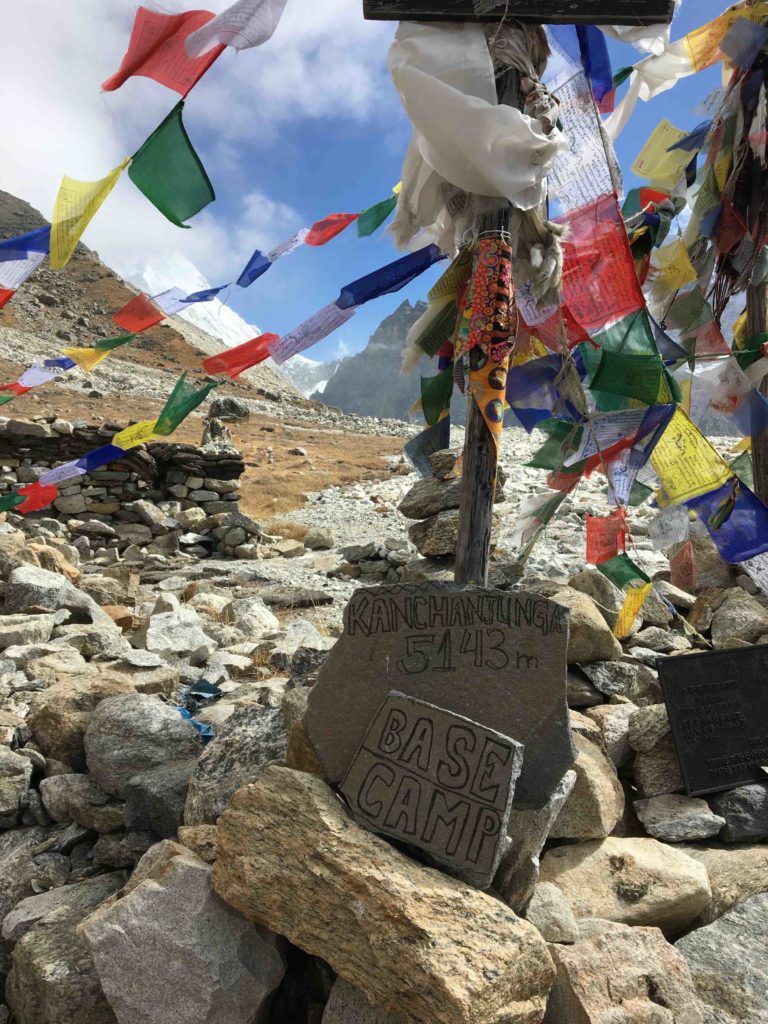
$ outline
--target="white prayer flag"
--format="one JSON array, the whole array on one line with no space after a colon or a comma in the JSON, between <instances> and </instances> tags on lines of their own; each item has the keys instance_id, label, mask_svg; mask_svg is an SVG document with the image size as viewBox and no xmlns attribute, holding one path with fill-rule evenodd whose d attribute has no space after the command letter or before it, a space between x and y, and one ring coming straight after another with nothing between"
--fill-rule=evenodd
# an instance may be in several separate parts
<instances>
[{"instance_id":1,"label":"white prayer flag","mask_svg":"<svg viewBox=\"0 0 768 1024\"><path fill-rule=\"evenodd\" d=\"M307 320L271 346L270 353L274 361L278 364L282 364L290 358L310 347L324 338L337 328L348 321L355 312L355 307L340 309L336 304L332 303L320 310Z\"/></svg>"},{"instance_id":2,"label":"white prayer flag","mask_svg":"<svg viewBox=\"0 0 768 1024\"><path fill-rule=\"evenodd\" d=\"M278 26L288 0L238 0L233 5L194 32L190 34L185 43L187 55L193 58L201 56L215 46L222 45L230 46L239 51L261 45L270 39Z\"/></svg>"}]
</instances>

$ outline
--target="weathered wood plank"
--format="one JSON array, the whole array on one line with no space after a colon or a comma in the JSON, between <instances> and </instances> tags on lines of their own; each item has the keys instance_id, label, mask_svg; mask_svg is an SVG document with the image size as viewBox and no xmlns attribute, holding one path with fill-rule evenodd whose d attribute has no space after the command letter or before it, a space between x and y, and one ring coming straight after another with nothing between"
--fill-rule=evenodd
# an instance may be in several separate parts
<instances>
[{"instance_id":1,"label":"weathered wood plank","mask_svg":"<svg viewBox=\"0 0 768 1024\"><path fill-rule=\"evenodd\" d=\"M674 0L569 0L510 0L507 12L508 17L523 22L634 25L638 26L671 22L674 11ZM505 1L501 0L496 8L487 14L479 15L475 13L473 0L364 0L364 17L371 20L426 21L498 21L505 12Z\"/></svg>"}]
</instances>

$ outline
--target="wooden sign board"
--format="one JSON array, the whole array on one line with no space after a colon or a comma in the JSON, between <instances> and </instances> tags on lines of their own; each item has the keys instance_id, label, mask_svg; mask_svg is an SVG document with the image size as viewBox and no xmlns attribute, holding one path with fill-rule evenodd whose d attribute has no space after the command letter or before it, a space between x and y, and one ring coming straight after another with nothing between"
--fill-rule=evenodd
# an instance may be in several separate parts
<instances>
[{"instance_id":1,"label":"wooden sign board","mask_svg":"<svg viewBox=\"0 0 768 1024\"><path fill-rule=\"evenodd\" d=\"M640 26L671 22L674 12L674 0L581 0L577 4L570 0L510 0L508 5L502 0L488 13L476 14L473 0L364 0L364 15L366 19L406 21L450 21L491 22L499 21L506 11L509 19L530 23L631 25Z\"/></svg>"},{"instance_id":2,"label":"wooden sign board","mask_svg":"<svg viewBox=\"0 0 768 1024\"><path fill-rule=\"evenodd\" d=\"M693 796L720 791L741 785L766 780L761 766L768 764L768 644L753 647L658 659L658 670L673 736L688 795Z\"/></svg>"}]
</instances>

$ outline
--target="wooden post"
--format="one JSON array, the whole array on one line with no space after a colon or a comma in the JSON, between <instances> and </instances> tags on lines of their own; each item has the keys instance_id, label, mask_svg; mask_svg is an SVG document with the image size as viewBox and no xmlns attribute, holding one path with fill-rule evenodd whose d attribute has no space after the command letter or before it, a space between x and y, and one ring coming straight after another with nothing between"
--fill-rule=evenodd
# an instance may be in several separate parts
<instances>
[{"instance_id":1,"label":"wooden post","mask_svg":"<svg viewBox=\"0 0 768 1024\"><path fill-rule=\"evenodd\" d=\"M487 586L497 463L496 444L472 395L468 396L457 546L454 575L455 582L464 585ZM521 102L518 72L511 68L497 80L499 102L520 108ZM500 231L508 226L509 204L501 204L501 209L482 218L479 225L479 232ZM470 365L474 368L481 355L475 347L470 353Z\"/></svg>"}]
</instances>

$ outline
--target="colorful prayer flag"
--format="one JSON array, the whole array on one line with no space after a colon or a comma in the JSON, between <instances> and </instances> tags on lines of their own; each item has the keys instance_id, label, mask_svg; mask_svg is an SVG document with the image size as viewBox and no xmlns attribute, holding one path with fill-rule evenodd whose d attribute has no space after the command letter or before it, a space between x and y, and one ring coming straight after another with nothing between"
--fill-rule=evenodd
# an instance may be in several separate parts
<instances>
[{"instance_id":1,"label":"colorful prayer flag","mask_svg":"<svg viewBox=\"0 0 768 1024\"><path fill-rule=\"evenodd\" d=\"M619 640L628 636L640 610L646 599L651 587L650 583L630 584L626 592L624 602L614 629L614 634Z\"/></svg>"},{"instance_id":2,"label":"colorful prayer flag","mask_svg":"<svg viewBox=\"0 0 768 1024\"><path fill-rule=\"evenodd\" d=\"M18 489L18 495L25 497L23 503L18 505L17 512L25 515L50 506L58 496L58 487L54 485L45 485L38 481L29 486Z\"/></svg>"},{"instance_id":3,"label":"colorful prayer flag","mask_svg":"<svg viewBox=\"0 0 768 1024\"><path fill-rule=\"evenodd\" d=\"M0 242L0 308L2 308L42 262L50 247L50 226L46 225L20 236Z\"/></svg>"},{"instance_id":4,"label":"colorful prayer flag","mask_svg":"<svg viewBox=\"0 0 768 1024\"><path fill-rule=\"evenodd\" d=\"M313 225L304 239L305 244L312 246L322 246L342 232L353 222L358 219L359 214L348 214L336 213L329 216Z\"/></svg>"},{"instance_id":5,"label":"colorful prayer flag","mask_svg":"<svg viewBox=\"0 0 768 1024\"><path fill-rule=\"evenodd\" d=\"M697 581L697 566L692 543L689 539L683 543L670 559L670 582L675 586L685 591L689 592L695 589Z\"/></svg>"},{"instance_id":6,"label":"colorful prayer flag","mask_svg":"<svg viewBox=\"0 0 768 1024\"><path fill-rule=\"evenodd\" d=\"M586 514L586 559L588 563L596 565L610 560L624 550L626 530L626 519L623 510L618 509L608 516L597 517Z\"/></svg>"},{"instance_id":7,"label":"colorful prayer flag","mask_svg":"<svg viewBox=\"0 0 768 1024\"><path fill-rule=\"evenodd\" d=\"M204 401L212 389L218 386L220 382L215 381L206 383L199 387L186 381L187 373L183 372L156 421L154 428L154 433L159 436L168 436L173 433L185 418L199 405Z\"/></svg>"},{"instance_id":8,"label":"colorful prayer flag","mask_svg":"<svg viewBox=\"0 0 768 1024\"><path fill-rule=\"evenodd\" d=\"M661 482L666 498L673 503L679 503L722 486L731 474L728 466L689 418L683 410L678 407L650 456L651 463Z\"/></svg>"},{"instance_id":9,"label":"colorful prayer flag","mask_svg":"<svg viewBox=\"0 0 768 1024\"><path fill-rule=\"evenodd\" d=\"M50 249L50 266L55 269L61 269L67 264L77 243L93 217L112 190L131 158L127 158L102 179L95 182L84 182L64 176L55 203L51 228Z\"/></svg>"},{"instance_id":10,"label":"colorful prayer flag","mask_svg":"<svg viewBox=\"0 0 768 1024\"><path fill-rule=\"evenodd\" d=\"M449 407L453 390L453 363L434 376L421 378L421 407L426 423L431 426L438 422L443 411Z\"/></svg>"},{"instance_id":11,"label":"colorful prayer flag","mask_svg":"<svg viewBox=\"0 0 768 1024\"><path fill-rule=\"evenodd\" d=\"M288 0L239 0L185 39L186 52L191 57L197 57L207 53L213 46L222 45L229 46L238 51L262 45L270 39L278 26Z\"/></svg>"},{"instance_id":12,"label":"colorful prayer flag","mask_svg":"<svg viewBox=\"0 0 768 1024\"><path fill-rule=\"evenodd\" d=\"M179 227L190 227L183 222L196 214L215 199L215 193L207 174L189 139L182 120L184 101L181 100L141 147L132 159L128 174L132 181L166 218Z\"/></svg>"},{"instance_id":13,"label":"colorful prayer flag","mask_svg":"<svg viewBox=\"0 0 768 1024\"><path fill-rule=\"evenodd\" d=\"M347 309L353 306L357 306L383 295L395 292L404 287L436 262L447 258L437 246L432 244L397 260L345 286L341 290L337 305L342 309Z\"/></svg>"},{"instance_id":14,"label":"colorful prayer flag","mask_svg":"<svg viewBox=\"0 0 768 1024\"><path fill-rule=\"evenodd\" d=\"M629 557L626 553L622 553L608 561L598 564L598 569L621 590L634 581L650 582L649 578Z\"/></svg>"},{"instance_id":15,"label":"colorful prayer flag","mask_svg":"<svg viewBox=\"0 0 768 1024\"><path fill-rule=\"evenodd\" d=\"M199 57L188 57L184 44L190 35L216 17L211 12L199 10L173 15L152 11L139 6L136 16L127 51L117 72L101 85L103 91L117 90L130 76L147 77L185 96L223 51L224 47L219 46Z\"/></svg>"},{"instance_id":16,"label":"colorful prayer flag","mask_svg":"<svg viewBox=\"0 0 768 1024\"><path fill-rule=\"evenodd\" d=\"M234 380L243 372L268 358L270 354L270 345L278 340L280 336L273 334L262 334L257 337L228 350L206 358L202 363L203 370L210 375L225 374Z\"/></svg>"},{"instance_id":17,"label":"colorful prayer flag","mask_svg":"<svg viewBox=\"0 0 768 1024\"><path fill-rule=\"evenodd\" d=\"M266 272L272 265L272 261L259 250L255 250L236 282L241 287L247 287Z\"/></svg>"},{"instance_id":18,"label":"colorful prayer flag","mask_svg":"<svg viewBox=\"0 0 768 1024\"><path fill-rule=\"evenodd\" d=\"M122 457L124 450L111 443L102 446L87 453L77 460L76 464L80 467L87 473L92 472Z\"/></svg>"},{"instance_id":19,"label":"colorful prayer flag","mask_svg":"<svg viewBox=\"0 0 768 1024\"><path fill-rule=\"evenodd\" d=\"M691 155L687 150L674 147L688 137L686 132L676 128L667 120L663 119L654 130L636 159L631 169L633 173L663 188L671 188L677 184L691 160Z\"/></svg>"},{"instance_id":20,"label":"colorful prayer flag","mask_svg":"<svg viewBox=\"0 0 768 1024\"><path fill-rule=\"evenodd\" d=\"M139 293L123 307L111 317L114 322L127 331L135 333L139 333L161 322L165 317L163 311L157 307L145 293Z\"/></svg>"},{"instance_id":21,"label":"colorful prayer flag","mask_svg":"<svg viewBox=\"0 0 768 1024\"><path fill-rule=\"evenodd\" d=\"M358 237L367 237L374 233L386 220L396 207L397 203L397 196L393 195L369 208L360 213L357 225L357 231Z\"/></svg>"},{"instance_id":22,"label":"colorful prayer flag","mask_svg":"<svg viewBox=\"0 0 768 1024\"><path fill-rule=\"evenodd\" d=\"M356 308L342 309L334 302L322 308L301 324L271 344L270 353L275 362L280 365L296 354L302 352L323 339L350 319L356 312Z\"/></svg>"},{"instance_id":23,"label":"colorful prayer flag","mask_svg":"<svg viewBox=\"0 0 768 1024\"><path fill-rule=\"evenodd\" d=\"M158 421L154 419L140 422L128 427L116 434L112 439L112 445L117 448L126 451L136 446L152 440L156 438L155 429Z\"/></svg>"}]
</instances>

